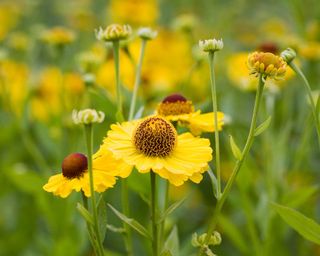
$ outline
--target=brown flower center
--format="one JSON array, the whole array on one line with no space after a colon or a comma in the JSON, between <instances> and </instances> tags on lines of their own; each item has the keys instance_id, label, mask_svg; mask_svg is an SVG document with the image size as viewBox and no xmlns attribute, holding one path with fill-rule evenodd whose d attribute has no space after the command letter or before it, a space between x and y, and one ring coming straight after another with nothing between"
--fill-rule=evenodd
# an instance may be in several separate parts
<instances>
[{"instance_id":1,"label":"brown flower center","mask_svg":"<svg viewBox=\"0 0 320 256\"><path fill-rule=\"evenodd\" d=\"M174 94L167 96L159 105L157 110L158 114L164 116L175 115L188 114L193 112L194 108L192 102L187 100L186 98L179 94Z\"/></svg>"},{"instance_id":2,"label":"brown flower center","mask_svg":"<svg viewBox=\"0 0 320 256\"><path fill-rule=\"evenodd\" d=\"M160 117L150 117L140 123L137 127L133 135L133 142L137 150L147 156L152 157L164 157L168 156L172 152L174 148L177 143L177 134L175 129L169 122L164 119Z\"/></svg>"},{"instance_id":3,"label":"brown flower center","mask_svg":"<svg viewBox=\"0 0 320 256\"><path fill-rule=\"evenodd\" d=\"M84 174L87 169L87 157L84 155L80 153L72 153L65 158L62 163L62 172L63 176L69 179L79 178Z\"/></svg>"}]
</instances>

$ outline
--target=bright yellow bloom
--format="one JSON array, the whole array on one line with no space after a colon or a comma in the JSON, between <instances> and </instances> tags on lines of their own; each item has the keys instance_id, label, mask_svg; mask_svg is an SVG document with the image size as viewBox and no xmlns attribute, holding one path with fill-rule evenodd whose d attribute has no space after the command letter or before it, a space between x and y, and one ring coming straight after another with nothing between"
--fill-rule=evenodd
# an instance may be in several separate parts
<instances>
[{"instance_id":1,"label":"bright yellow bloom","mask_svg":"<svg viewBox=\"0 0 320 256\"><path fill-rule=\"evenodd\" d=\"M54 175L50 177L48 183L43 186L43 189L48 192L51 192L55 195L60 197L65 198L74 190L78 192L82 190L87 197L91 197L89 174L87 168L87 157L79 153L73 153L65 158L62 164L62 173ZM103 192L107 189L113 187L116 181L115 177L118 173L114 171L116 167L122 168L126 170L130 167L122 162L123 161L118 161L113 158L111 154L95 154L93 157L93 163L94 191L99 192Z\"/></svg>"},{"instance_id":2,"label":"bright yellow bloom","mask_svg":"<svg viewBox=\"0 0 320 256\"><path fill-rule=\"evenodd\" d=\"M54 45L64 45L69 44L73 42L75 38L75 34L70 30L63 27L55 27L44 31L41 36L41 39L45 42Z\"/></svg>"},{"instance_id":3,"label":"bright yellow bloom","mask_svg":"<svg viewBox=\"0 0 320 256\"><path fill-rule=\"evenodd\" d=\"M158 9L156 0L112 0L110 7L110 14L113 21L121 23L127 23L138 26L144 25L152 25L155 23L158 16Z\"/></svg>"},{"instance_id":4,"label":"bright yellow bloom","mask_svg":"<svg viewBox=\"0 0 320 256\"><path fill-rule=\"evenodd\" d=\"M263 76L264 80L268 77L272 78L276 80L283 79L285 75L286 71L286 63L281 57L269 52L256 52L249 54L248 58L248 62L247 62L250 73L255 75L258 76L259 74Z\"/></svg>"},{"instance_id":5,"label":"bright yellow bloom","mask_svg":"<svg viewBox=\"0 0 320 256\"><path fill-rule=\"evenodd\" d=\"M197 183L201 182L203 172L207 170L207 164L212 158L212 150L208 139L197 138L188 133L178 135L174 127L167 121L159 116L153 116L138 122L128 122L120 124L112 125L99 151L103 153L111 152L116 159L121 160L133 167L135 166L138 171L142 173L146 173L152 171L158 174L163 178L168 179L171 184L178 186L182 184L189 179ZM120 168L117 169L121 172Z\"/></svg>"},{"instance_id":6,"label":"bright yellow bloom","mask_svg":"<svg viewBox=\"0 0 320 256\"><path fill-rule=\"evenodd\" d=\"M157 114L162 116L168 120L173 122L177 121L180 125L189 127L190 131L195 135L199 135L203 132L214 132L214 114L213 112L201 114L201 110L195 111L192 102L188 100L180 94L172 94L164 99L158 106L157 110ZM224 115L222 112L218 112L218 129L221 130L224 123Z\"/></svg>"}]
</instances>

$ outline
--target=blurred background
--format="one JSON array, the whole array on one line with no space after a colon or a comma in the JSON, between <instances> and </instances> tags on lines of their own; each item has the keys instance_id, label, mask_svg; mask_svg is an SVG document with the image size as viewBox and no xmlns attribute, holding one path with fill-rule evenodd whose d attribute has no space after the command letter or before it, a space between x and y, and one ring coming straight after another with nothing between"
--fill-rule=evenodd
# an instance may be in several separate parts
<instances>
[{"instance_id":1,"label":"blurred background","mask_svg":"<svg viewBox=\"0 0 320 256\"><path fill-rule=\"evenodd\" d=\"M135 30L142 26L149 26L158 30L158 37L148 43L142 70L142 83L139 91L138 106L145 115L152 113L159 102L170 93L178 92L194 102L197 109L207 112L211 111L208 62L197 46L199 39L222 38L225 46L217 55L215 62L219 109L229 117L221 135L223 180L227 181L235 162L229 146L228 137L231 133L239 145L243 147L249 128L257 80L249 75L245 64L248 53L257 50L278 53L290 46L297 51L297 62L308 78L315 94L319 93L320 27L320 5L317 0L269 0L265 1L241 0L210 1L206 0L67 0L42 1L38 0L0 0L0 124L0 255L92 255L85 224L74 207L82 197L76 193L64 200L46 192L41 188L52 174L59 173L62 159L71 152L85 152L83 130L72 124L71 113L73 109L93 107L106 113L104 124L95 126L94 147L98 148L111 123L115 123L115 87L112 48L96 40L94 30L112 23L129 23ZM320 220L319 190L320 164L319 152L311 113L303 86L289 69L286 79L278 82L268 81L259 118L260 123L272 114L272 126L256 140L223 211L218 227L223 239L222 244L213 250L219 255L290 255L320 255L320 247L305 240L283 222L270 207L269 202L277 202L297 209L314 220ZM174 202L188 195L184 204L169 217L166 229L167 233L176 225L179 239L179 256L192 255L196 252L190 243L192 232L205 232L215 201L209 176L205 175L204 179L199 185L188 183L180 187L170 187L170 201ZM141 42L135 34L121 46L121 74L127 117ZM135 173L129 176L131 215L145 225L149 225L149 214L147 205L142 198L149 196L149 176ZM124 246L121 234L108 230L105 243L109 255L124 255ZM150 245L139 234L134 234L135 255L151 255ZM104 200L121 210L119 181L115 188L104 192ZM119 228L122 222L108 209L108 223Z\"/></svg>"}]
</instances>

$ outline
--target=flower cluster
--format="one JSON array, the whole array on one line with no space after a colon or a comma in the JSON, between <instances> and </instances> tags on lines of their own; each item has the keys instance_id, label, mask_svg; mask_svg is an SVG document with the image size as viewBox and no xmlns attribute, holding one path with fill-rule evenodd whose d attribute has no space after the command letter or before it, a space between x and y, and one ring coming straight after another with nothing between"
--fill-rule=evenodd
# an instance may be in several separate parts
<instances>
[{"instance_id":1,"label":"flower cluster","mask_svg":"<svg viewBox=\"0 0 320 256\"><path fill-rule=\"evenodd\" d=\"M286 71L286 63L283 59L282 57L273 54L269 52L254 52L254 53L248 55L248 60L247 64L251 74L253 74L257 76L260 74L265 79L268 77L273 78L271 79L279 80L284 78Z\"/></svg>"}]
</instances>

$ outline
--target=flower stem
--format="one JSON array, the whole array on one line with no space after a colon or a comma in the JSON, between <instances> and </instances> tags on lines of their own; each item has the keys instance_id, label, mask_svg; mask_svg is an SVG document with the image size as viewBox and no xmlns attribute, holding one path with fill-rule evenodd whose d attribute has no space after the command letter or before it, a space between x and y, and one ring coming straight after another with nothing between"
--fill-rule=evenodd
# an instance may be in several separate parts
<instances>
[{"instance_id":1,"label":"flower stem","mask_svg":"<svg viewBox=\"0 0 320 256\"><path fill-rule=\"evenodd\" d=\"M241 154L241 158L237 161L232 173L221 196L218 200L214 213L208 228L206 239L206 243L208 243L211 236L214 230L220 213L226 199L232 187L246 157L251 147L254 140L254 134L256 126L259 107L261 102L264 84L261 74L259 78L259 83L256 95L251 124L249 132L245 146Z\"/></svg>"},{"instance_id":2,"label":"flower stem","mask_svg":"<svg viewBox=\"0 0 320 256\"><path fill-rule=\"evenodd\" d=\"M154 172L152 171L150 171L151 191L151 209L152 229L152 234L153 232L152 240L152 244L153 256L158 256L158 232L157 213L157 201L156 203L157 197L156 178L156 176Z\"/></svg>"},{"instance_id":3,"label":"flower stem","mask_svg":"<svg viewBox=\"0 0 320 256\"><path fill-rule=\"evenodd\" d=\"M122 104L122 100L121 87L120 80L119 49L119 41L115 40L113 43L114 56L115 66L116 88L117 92L117 111L116 118L118 122L123 122L124 120ZM122 209L123 213L127 216L131 215L130 214L128 194L128 188L127 181L128 180L125 179L121 180L121 189ZM127 255L132 255L132 244L130 226L125 223L124 224L123 223L125 231L124 237L124 241Z\"/></svg>"},{"instance_id":4,"label":"flower stem","mask_svg":"<svg viewBox=\"0 0 320 256\"><path fill-rule=\"evenodd\" d=\"M168 207L169 203L169 191L170 185L168 181L169 180L165 180L165 194L164 201L163 212L165 212ZM165 231L164 232L166 219L165 217L161 224L160 229L160 242L162 247L164 247L165 239L164 235Z\"/></svg>"},{"instance_id":5,"label":"flower stem","mask_svg":"<svg viewBox=\"0 0 320 256\"><path fill-rule=\"evenodd\" d=\"M92 166L92 155L93 141L93 137L92 124L88 124L86 125L85 126L85 131L87 148L88 168L90 184L91 200L91 204L92 208L94 225L93 229L95 233L95 237L96 237L99 248L99 255L103 256L104 255L104 251L100 235L98 222L96 202L94 188L94 180Z\"/></svg>"},{"instance_id":6,"label":"flower stem","mask_svg":"<svg viewBox=\"0 0 320 256\"><path fill-rule=\"evenodd\" d=\"M147 40L142 39L142 41L140 53L138 64L136 69L136 73L134 87L131 101L129 115L129 121L132 120L134 115L136 102L137 94L141 79L141 71L144 54Z\"/></svg>"},{"instance_id":7,"label":"flower stem","mask_svg":"<svg viewBox=\"0 0 320 256\"><path fill-rule=\"evenodd\" d=\"M92 227L88 221L86 221L86 224L87 228L90 238L91 243L93 247L95 254L95 255L99 255L99 245L98 245L96 240L94 239ZM83 191L81 191L83 203L84 208L88 210L89 210L88 205L88 200L86 196L85 196Z\"/></svg>"},{"instance_id":8,"label":"flower stem","mask_svg":"<svg viewBox=\"0 0 320 256\"><path fill-rule=\"evenodd\" d=\"M117 40L113 41L113 50L114 54L115 72L116 84L117 98L117 110L116 117L118 122L122 122L124 121L122 103L121 87L120 80L120 64L119 53L120 49L119 42L120 41Z\"/></svg>"},{"instance_id":9,"label":"flower stem","mask_svg":"<svg viewBox=\"0 0 320 256\"><path fill-rule=\"evenodd\" d=\"M221 178L220 157L220 146L219 139L218 120L218 116L217 118L218 113L217 106L216 85L215 81L214 64L214 52L209 52L209 56L208 54L209 60L210 72L211 90L212 102L213 106L214 120L214 125L215 145L215 160L216 164L217 182L217 198L220 198L221 194Z\"/></svg>"},{"instance_id":10,"label":"flower stem","mask_svg":"<svg viewBox=\"0 0 320 256\"><path fill-rule=\"evenodd\" d=\"M313 99L312 95L312 91L309 83L307 79L303 73L301 69L292 62L288 63L288 64L292 69L301 79L302 80L306 90L310 103L314 119L318 137L318 143L320 148L320 123L319 116L316 109L316 104Z\"/></svg>"}]
</instances>

